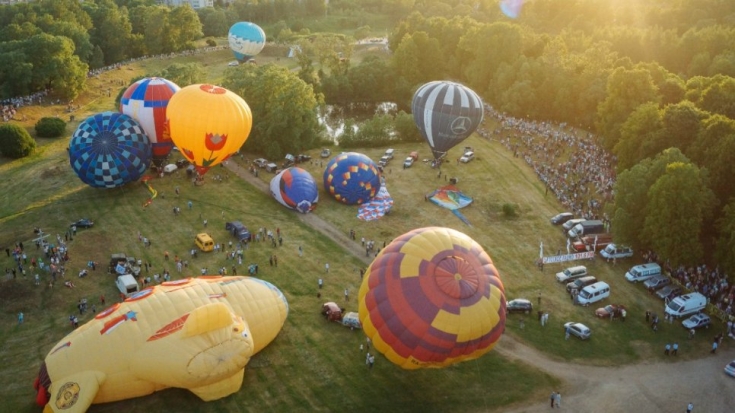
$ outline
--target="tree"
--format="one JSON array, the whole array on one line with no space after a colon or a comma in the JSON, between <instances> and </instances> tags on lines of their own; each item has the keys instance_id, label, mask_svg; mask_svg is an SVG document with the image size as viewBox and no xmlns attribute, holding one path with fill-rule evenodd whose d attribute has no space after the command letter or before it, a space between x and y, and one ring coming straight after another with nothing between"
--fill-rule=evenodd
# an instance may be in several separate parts
<instances>
[{"instance_id":1,"label":"tree","mask_svg":"<svg viewBox=\"0 0 735 413\"><path fill-rule=\"evenodd\" d=\"M185 3L183 6L175 7L170 14L168 21L169 25L168 29L174 31L176 35L172 51L179 51L189 49L193 49L194 47L192 42L197 39L202 37L202 25L197 14L189 4Z\"/></svg>"},{"instance_id":2,"label":"tree","mask_svg":"<svg viewBox=\"0 0 735 413\"><path fill-rule=\"evenodd\" d=\"M61 136L65 133L66 129L66 122L59 118L53 117L44 117L37 122L35 126L36 135L39 137L57 137Z\"/></svg>"},{"instance_id":3,"label":"tree","mask_svg":"<svg viewBox=\"0 0 735 413\"><path fill-rule=\"evenodd\" d=\"M4 156L17 159L28 156L35 151L36 145L35 141L25 129L18 125L13 123L7 123L0 126L0 151Z\"/></svg>"},{"instance_id":4,"label":"tree","mask_svg":"<svg viewBox=\"0 0 735 413\"><path fill-rule=\"evenodd\" d=\"M652 149L659 146L656 144L662 140L663 126L660 110L657 103L649 102L641 105L626 119L621 128L621 137L613 151L617 157L617 170L620 172L632 167L642 160L653 156L661 150Z\"/></svg>"},{"instance_id":5,"label":"tree","mask_svg":"<svg viewBox=\"0 0 735 413\"><path fill-rule=\"evenodd\" d=\"M423 138L413 119L413 115L400 110L399 112L395 117L394 124L394 128L399 140L403 142L422 142Z\"/></svg>"},{"instance_id":6,"label":"tree","mask_svg":"<svg viewBox=\"0 0 735 413\"><path fill-rule=\"evenodd\" d=\"M204 83L207 78L207 74L203 67L199 63L193 62L183 64L179 63L173 64L169 66L160 73L159 76L167 79L173 82L182 88L192 84Z\"/></svg>"},{"instance_id":7,"label":"tree","mask_svg":"<svg viewBox=\"0 0 735 413\"><path fill-rule=\"evenodd\" d=\"M297 74L284 67L269 64L262 66L247 65L226 69L223 86L243 97L250 107L253 115L253 128L245 147L251 150L262 153L269 158L277 159L289 152L296 153L318 145L320 128L317 119L317 110L322 100L320 96L315 95L312 87L298 78Z\"/></svg>"},{"instance_id":8,"label":"tree","mask_svg":"<svg viewBox=\"0 0 735 413\"><path fill-rule=\"evenodd\" d=\"M461 39L458 46L459 50L467 56L463 61L464 70L463 74L469 86L476 90L481 91L486 91L498 69L504 64L511 65L521 56L523 32L520 26L507 23L494 23L469 30Z\"/></svg>"},{"instance_id":9,"label":"tree","mask_svg":"<svg viewBox=\"0 0 735 413\"><path fill-rule=\"evenodd\" d=\"M703 121L701 130L696 141L691 147L689 152L692 159L701 167L706 167L710 175L712 189L722 204L727 203L731 197L735 197L735 186L732 181L735 176L735 120L727 118L721 115L715 115Z\"/></svg>"},{"instance_id":10,"label":"tree","mask_svg":"<svg viewBox=\"0 0 735 413\"><path fill-rule=\"evenodd\" d=\"M228 35L228 32L231 25L224 10L220 9L211 9L202 20L202 29L204 36L223 37Z\"/></svg>"},{"instance_id":11,"label":"tree","mask_svg":"<svg viewBox=\"0 0 735 413\"><path fill-rule=\"evenodd\" d=\"M703 252L701 235L705 219L710 216L714 202L714 196L708 187L705 177L693 163L674 162L667 165L665 173L648 190L649 203L642 234L661 258L668 260L673 264L696 265L702 262Z\"/></svg>"},{"instance_id":12,"label":"tree","mask_svg":"<svg viewBox=\"0 0 735 413\"><path fill-rule=\"evenodd\" d=\"M735 273L735 254L732 253L735 251L735 198L732 198L728 204L724 207L718 221L719 231L719 236L717 240L715 257L725 273L731 274Z\"/></svg>"},{"instance_id":13,"label":"tree","mask_svg":"<svg viewBox=\"0 0 735 413\"><path fill-rule=\"evenodd\" d=\"M64 36L70 39L74 42L74 54L78 56L82 62L89 63L92 57L94 48L90 40L90 36L85 28L75 23L64 21L57 21L50 27L47 33L59 36Z\"/></svg>"},{"instance_id":14,"label":"tree","mask_svg":"<svg viewBox=\"0 0 735 413\"><path fill-rule=\"evenodd\" d=\"M619 67L609 75L607 87L607 96L597 109L597 125L598 133L603 137L603 144L608 150L612 150L620 139L620 128L631 113L640 105L647 102L654 102L658 103L660 98L652 77L648 70L642 69L627 69Z\"/></svg>"},{"instance_id":15,"label":"tree","mask_svg":"<svg viewBox=\"0 0 735 413\"><path fill-rule=\"evenodd\" d=\"M107 65L123 61L129 56L128 49L128 44L130 40L132 31L132 27L128 17L127 12L123 13L111 0L101 0L96 3L84 2L83 7L92 18L93 26L90 32L90 39L93 45L99 46L104 53L105 63Z\"/></svg>"},{"instance_id":16,"label":"tree","mask_svg":"<svg viewBox=\"0 0 735 413\"><path fill-rule=\"evenodd\" d=\"M690 146L695 140L701 128L702 121L711 115L700 110L691 102L683 101L679 103L665 107L662 114L663 132L666 141L661 144L660 150L670 147L678 147L683 153L687 154Z\"/></svg>"},{"instance_id":17,"label":"tree","mask_svg":"<svg viewBox=\"0 0 735 413\"><path fill-rule=\"evenodd\" d=\"M726 116L735 120L735 79L728 77L724 77L718 82L714 83L705 89L702 94L700 106L704 110Z\"/></svg>"}]
</instances>

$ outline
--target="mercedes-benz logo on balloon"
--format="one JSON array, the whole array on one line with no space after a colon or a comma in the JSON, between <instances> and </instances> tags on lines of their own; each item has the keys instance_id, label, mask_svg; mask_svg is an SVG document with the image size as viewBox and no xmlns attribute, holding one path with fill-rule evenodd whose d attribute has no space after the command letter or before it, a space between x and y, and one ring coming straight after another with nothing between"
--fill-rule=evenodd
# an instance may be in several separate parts
<instances>
[{"instance_id":1,"label":"mercedes-benz logo on balloon","mask_svg":"<svg viewBox=\"0 0 735 413\"><path fill-rule=\"evenodd\" d=\"M467 132L470 124L471 124L471 120L467 117L458 117L451 123L450 128L451 132L457 135L461 135Z\"/></svg>"}]
</instances>

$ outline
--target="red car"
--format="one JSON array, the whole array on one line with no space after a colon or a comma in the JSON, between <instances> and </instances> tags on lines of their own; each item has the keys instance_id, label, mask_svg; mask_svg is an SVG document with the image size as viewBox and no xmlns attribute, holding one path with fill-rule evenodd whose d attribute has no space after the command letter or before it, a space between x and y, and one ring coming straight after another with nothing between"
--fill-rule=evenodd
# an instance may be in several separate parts
<instances>
[{"instance_id":1,"label":"red car","mask_svg":"<svg viewBox=\"0 0 735 413\"><path fill-rule=\"evenodd\" d=\"M625 307L621 305L615 304L611 304L602 308L598 308L595 312L595 316L602 318L610 318L611 313L614 319L621 316L621 310L625 309Z\"/></svg>"}]
</instances>

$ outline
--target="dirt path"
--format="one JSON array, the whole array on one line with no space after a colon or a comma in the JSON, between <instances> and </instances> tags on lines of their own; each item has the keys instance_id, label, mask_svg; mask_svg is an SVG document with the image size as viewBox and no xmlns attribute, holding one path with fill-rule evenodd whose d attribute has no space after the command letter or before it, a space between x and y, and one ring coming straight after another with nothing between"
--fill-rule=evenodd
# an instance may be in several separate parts
<instances>
[{"instance_id":1,"label":"dirt path","mask_svg":"<svg viewBox=\"0 0 735 413\"><path fill-rule=\"evenodd\" d=\"M562 409L573 412L590 413L644 412L653 413L684 412L689 401L695 404L695 412L723 413L735 410L735 380L726 376L722 370L727 363L735 358L735 348L724 343L722 352L699 359L684 362L644 363L620 367L596 367L556 361L509 336L503 336L495 350L509 359L523 362L561 379L565 382L562 389L549 389L549 394L555 390L562 393ZM323 233L367 264L371 262L360 245L332 225L314 214L297 214L301 220L314 229ZM548 396L540 400L529 400L501 411L505 413L531 413L549 410ZM263 192L270 193L268 185L231 160L225 165L228 169Z\"/></svg>"},{"instance_id":2,"label":"dirt path","mask_svg":"<svg viewBox=\"0 0 735 413\"><path fill-rule=\"evenodd\" d=\"M371 263L372 259L365 256L365 252L360 243L351 240L348 235L342 232L330 223L325 221L315 214L297 214L300 220L316 230L327 236L335 242L367 264ZM253 175L246 168L242 167L235 162L230 161L225 164L227 168L239 177L265 193L270 195L270 190L269 185Z\"/></svg>"}]
</instances>

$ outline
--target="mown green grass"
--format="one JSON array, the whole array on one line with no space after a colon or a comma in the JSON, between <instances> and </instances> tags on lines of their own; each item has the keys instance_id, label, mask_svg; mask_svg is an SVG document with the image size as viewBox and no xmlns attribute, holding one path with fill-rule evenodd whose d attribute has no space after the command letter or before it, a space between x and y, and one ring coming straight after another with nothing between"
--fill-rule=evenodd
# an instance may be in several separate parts
<instances>
[{"instance_id":1,"label":"mown green grass","mask_svg":"<svg viewBox=\"0 0 735 413\"><path fill-rule=\"evenodd\" d=\"M167 390L157 395L93 407L96 412L132 410L203 412L276 411L443 411L494 410L500 406L539 396L558 383L554 378L516 362L510 362L493 352L479 359L441 370L405 372L378 356L374 370L367 372L359 347L364 335L324 321L318 313L324 300L342 301L343 288L356 292L360 282L357 270L364 264L253 187L232 176L220 183L210 180L214 175L227 173L225 169L213 169L205 186L193 187L182 173L149 182L160 194L147 209L142 206L150 193L140 182L112 190L97 190L82 184L68 166L66 139L44 141L37 156L0 165L0 246L22 241L31 252L34 226L62 236L69 222L85 216L96 221L94 229L81 229L71 243L67 277L78 285L72 290L57 286L34 286L30 278L0 282L0 358L0 385L7 390L0 411L25 412L37 411L31 385L40 364L50 349L70 331L67 320L80 297L95 302L102 293L110 304L117 296L112 279L103 269L111 253L123 252L153 263L153 274L168 266L175 278L198 274L200 268L232 267L222 254L201 254L181 276L163 259L164 251L187 259L194 234L204 229L202 219L210 221L207 230L218 243L230 240L224 230L224 219L240 219L251 228L281 228L285 245L276 249L262 242L247 250L244 264L259 262L262 276L282 289L292 309L281 335L248 365L243 390L223 400L205 404L184 390ZM602 303L619 302L630 309L627 323L594 319L594 307L575 307L552 276L565 265L547 265L543 273L533 266L542 240L548 255L566 247L564 237L547 220L561 208L544 190L531 170L497 143L472 137L466 143L475 147L478 159L468 164L446 163L441 177L423 161L404 171L401 160L411 151L418 150L423 158L430 156L425 144L397 144L395 159L385 172L388 188L396 202L393 212L379 221L365 222L356 219L357 208L336 203L321 188L323 168L316 149L310 152L316 161L303 165L320 183L320 203L315 213L345 233L354 228L358 238L374 239L378 246L413 228L434 225L456 228L480 242L494 260L505 285L507 298L525 297L534 300L541 292L543 310L551 312L550 325L542 329L531 315L526 317L521 331L519 314L508 317L507 333L556 358L600 365L618 365L646 358L660 359L664 343L678 341L682 359L706 352L709 337L702 333L689 342L681 325L663 325L655 335L642 320L646 308L662 313L663 305L623 279L623 272L637 261L619 262L615 268L597 259L586 263L591 273L612 284L612 297ZM444 175L459 178L459 188L476 201L462 211L473 226L467 226L450 213L424 200L424 196L445 183ZM570 320L584 322L594 330L591 341L565 340L561 324ZM78 120L86 110L113 110L111 98L82 96ZM99 262L101 268L83 280L74 275L90 260ZM503 217L502 204L518 204L519 217L511 219ZM51 115L59 106L30 107L35 116ZM317 299L317 277L326 278L322 299ZM153 241L149 249L138 242L138 231ZM24 325L16 326L15 316L21 310L27 315ZM146 62L146 70L178 60ZM268 266L268 256L278 254L279 268ZM385 148L363 151L377 160ZM11 259L0 255L0 269L12 265ZM145 71L132 64L128 77ZM103 84L117 73L108 73L98 80ZM331 263L330 275L323 274L324 262ZM183 209L179 217L171 213L174 205ZM450 161L459 156L459 148L450 151ZM297 246L304 246L305 256L298 258ZM355 298L344 306L355 311ZM191 212L185 205L189 199L194 203ZM273 175L261 173L266 183Z\"/></svg>"}]
</instances>

